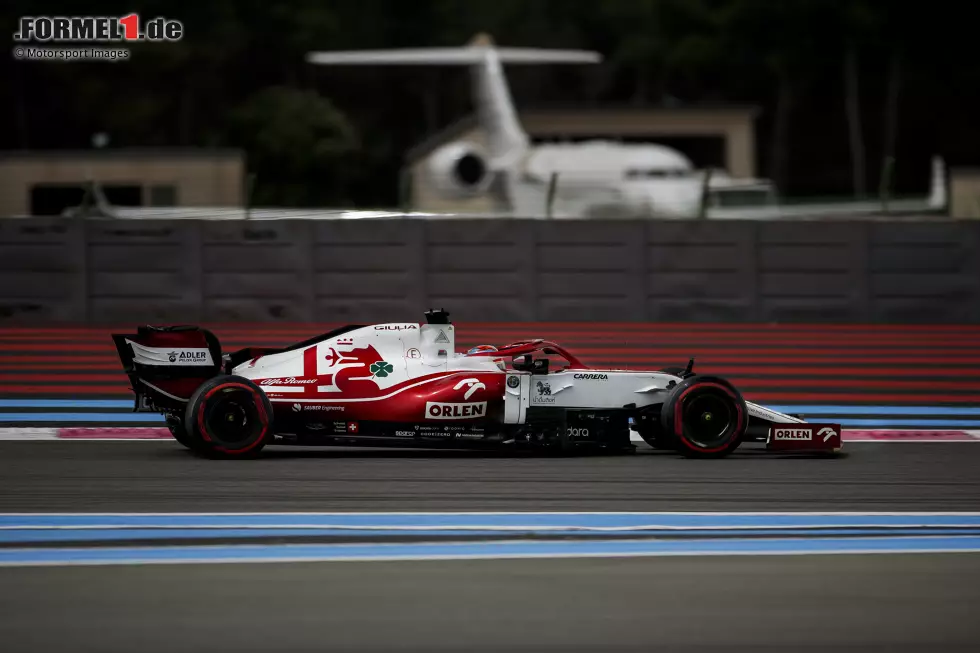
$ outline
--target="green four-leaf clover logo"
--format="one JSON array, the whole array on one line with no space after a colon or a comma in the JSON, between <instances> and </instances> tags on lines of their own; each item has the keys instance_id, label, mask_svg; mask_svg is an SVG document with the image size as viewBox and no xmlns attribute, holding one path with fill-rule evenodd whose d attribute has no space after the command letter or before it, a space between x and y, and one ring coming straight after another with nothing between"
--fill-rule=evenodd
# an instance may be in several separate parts
<instances>
[{"instance_id":1,"label":"green four-leaf clover logo","mask_svg":"<svg viewBox=\"0 0 980 653\"><path fill-rule=\"evenodd\" d=\"M370 370L374 376L383 378L386 377L393 372L393 366L385 361L378 361L370 365Z\"/></svg>"}]
</instances>

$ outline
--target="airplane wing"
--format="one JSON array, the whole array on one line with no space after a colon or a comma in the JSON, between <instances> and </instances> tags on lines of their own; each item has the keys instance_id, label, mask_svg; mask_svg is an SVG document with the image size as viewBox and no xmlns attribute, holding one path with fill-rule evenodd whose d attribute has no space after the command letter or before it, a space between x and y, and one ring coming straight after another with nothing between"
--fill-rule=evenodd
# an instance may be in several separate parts
<instances>
[{"instance_id":1,"label":"airplane wing","mask_svg":"<svg viewBox=\"0 0 980 653\"><path fill-rule=\"evenodd\" d=\"M939 157L935 157L932 162L932 177L930 193L927 197L916 199L899 199L860 201L849 201L822 203L806 203L787 205L725 207L721 206L710 206L706 211L706 217L714 219L773 219L802 218L867 215L925 214L943 211L948 207L948 195L944 161Z\"/></svg>"},{"instance_id":2,"label":"airplane wing","mask_svg":"<svg viewBox=\"0 0 980 653\"><path fill-rule=\"evenodd\" d=\"M309 63L323 65L473 65L483 63L485 54L482 50L470 47L449 47L445 48L413 48L385 50L344 51L328 52L310 52L306 58ZM500 62L506 64L583 63L597 63L602 61L601 55L594 52L574 50L557 50L526 48L494 48Z\"/></svg>"}]
</instances>

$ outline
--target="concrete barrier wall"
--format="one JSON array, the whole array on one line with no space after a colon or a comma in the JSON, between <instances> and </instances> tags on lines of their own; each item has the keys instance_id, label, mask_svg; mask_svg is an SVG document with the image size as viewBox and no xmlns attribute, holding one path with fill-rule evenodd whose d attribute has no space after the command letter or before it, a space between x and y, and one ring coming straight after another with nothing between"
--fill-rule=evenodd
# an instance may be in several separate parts
<instances>
[{"instance_id":1,"label":"concrete barrier wall","mask_svg":"<svg viewBox=\"0 0 980 653\"><path fill-rule=\"evenodd\" d=\"M424 307L445 306L460 321L567 321L980 323L980 224L965 221L895 222L853 220L792 222L714 221L366 220L332 221L75 221L60 219L0 220L0 324L179 322L337 322L417 319Z\"/></svg>"}]
</instances>

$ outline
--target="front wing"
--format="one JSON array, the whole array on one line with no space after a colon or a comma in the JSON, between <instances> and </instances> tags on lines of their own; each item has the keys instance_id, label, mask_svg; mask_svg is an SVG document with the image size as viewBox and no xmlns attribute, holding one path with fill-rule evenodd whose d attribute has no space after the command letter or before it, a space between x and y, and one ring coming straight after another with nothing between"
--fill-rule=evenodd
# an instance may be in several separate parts
<instances>
[{"instance_id":1,"label":"front wing","mask_svg":"<svg viewBox=\"0 0 980 653\"><path fill-rule=\"evenodd\" d=\"M766 450L794 452L839 452L842 447L842 441L841 426L837 424L821 423L804 423L802 424L771 424L766 442Z\"/></svg>"},{"instance_id":2,"label":"front wing","mask_svg":"<svg viewBox=\"0 0 980 653\"><path fill-rule=\"evenodd\" d=\"M842 447L842 425L829 423L810 423L799 417L784 414L746 401L751 418L766 426L765 441L767 450L794 452L839 452Z\"/></svg>"}]
</instances>

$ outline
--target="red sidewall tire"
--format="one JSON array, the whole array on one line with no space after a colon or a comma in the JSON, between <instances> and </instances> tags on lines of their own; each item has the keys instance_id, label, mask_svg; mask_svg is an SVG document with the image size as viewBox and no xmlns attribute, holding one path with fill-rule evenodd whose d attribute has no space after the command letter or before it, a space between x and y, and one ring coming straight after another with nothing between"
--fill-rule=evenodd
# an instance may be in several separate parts
<instances>
[{"instance_id":1,"label":"red sidewall tire","mask_svg":"<svg viewBox=\"0 0 980 653\"><path fill-rule=\"evenodd\" d=\"M687 379L675 386L664 405L661 415L664 431L672 435L676 449L681 453L690 457L722 457L728 455L740 445L748 426L748 413L746 403L736 388L728 381L719 377L695 376ZM722 442L713 446L705 447L695 442L688 436L683 417L685 403L705 391L709 391L724 396L729 407L735 414L735 422L726 432Z\"/></svg>"},{"instance_id":2,"label":"red sidewall tire","mask_svg":"<svg viewBox=\"0 0 980 653\"><path fill-rule=\"evenodd\" d=\"M208 380L197 389L188 402L184 421L185 427L197 443L196 449L212 457L231 458L242 458L254 456L273 438L273 411L271 403L265 393L250 380L239 376L221 375ZM214 409L216 404L227 397L229 393L234 393L255 422L254 432L242 441L227 441L212 427L208 418L210 409Z\"/></svg>"}]
</instances>

